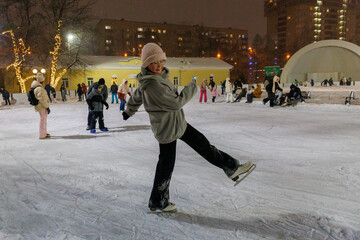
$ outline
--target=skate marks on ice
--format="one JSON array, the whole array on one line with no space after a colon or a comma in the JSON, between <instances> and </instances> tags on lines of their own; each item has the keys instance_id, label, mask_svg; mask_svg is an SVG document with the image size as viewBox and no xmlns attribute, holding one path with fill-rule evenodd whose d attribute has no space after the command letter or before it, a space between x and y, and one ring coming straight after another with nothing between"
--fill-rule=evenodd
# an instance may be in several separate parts
<instances>
[{"instance_id":1,"label":"skate marks on ice","mask_svg":"<svg viewBox=\"0 0 360 240\"><path fill-rule=\"evenodd\" d=\"M127 132L134 131L149 130L151 129L150 125L128 125L130 126L114 127L110 127L109 130L111 132Z\"/></svg>"},{"instance_id":2,"label":"skate marks on ice","mask_svg":"<svg viewBox=\"0 0 360 240\"><path fill-rule=\"evenodd\" d=\"M193 213L188 213L184 212L180 209L177 213L165 213L153 214L159 217L191 225L198 225L205 228L214 229L222 229L228 231L233 231L234 239L240 239L239 237L250 234L257 235L261 239L332 239L336 240L349 239L360 239L360 230L350 229L334 223L327 217L316 216L305 213L296 213L282 214L273 218L263 218L263 217L240 220L225 219L208 216L196 215Z\"/></svg>"},{"instance_id":3,"label":"skate marks on ice","mask_svg":"<svg viewBox=\"0 0 360 240\"><path fill-rule=\"evenodd\" d=\"M52 136L48 139L45 140L58 139L76 140L87 139L92 139L102 137L108 137L108 135L78 135L61 136L57 136L51 135Z\"/></svg>"}]
</instances>

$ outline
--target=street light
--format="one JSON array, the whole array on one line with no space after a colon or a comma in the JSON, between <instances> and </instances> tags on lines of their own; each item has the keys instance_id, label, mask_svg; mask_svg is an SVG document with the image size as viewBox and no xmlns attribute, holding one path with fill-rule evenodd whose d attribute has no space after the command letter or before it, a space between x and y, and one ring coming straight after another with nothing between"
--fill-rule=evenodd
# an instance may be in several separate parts
<instances>
[{"instance_id":1,"label":"street light","mask_svg":"<svg viewBox=\"0 0 360 240\"><path fill-rule=\"evenodd\" d=\"M34 69L31 71L35 74L37 74L38 70L36 69Z\"/></svg>"},{"instance_id":2,"label":"street light","mask_svg":"<svg viewBox=\"0 0 360 240\"><path fill-rule=\"evenodd\" d=\"M42 72L44 74L46 71L43 67L41 70L41 74Z\"/></svg>"},{"instance_id":3,"label":"street light","mask_svg":"<svg viewBox=\"0 0 360 240\"><path fill-rule=\"evenodd\" d=\"M73 34L69 33L67 36L68 44L68 48L70 56L71 54L71 44L75 37ZM69 71L69 87L71 91L71 68Z\"/></svg>"}]
</instances>

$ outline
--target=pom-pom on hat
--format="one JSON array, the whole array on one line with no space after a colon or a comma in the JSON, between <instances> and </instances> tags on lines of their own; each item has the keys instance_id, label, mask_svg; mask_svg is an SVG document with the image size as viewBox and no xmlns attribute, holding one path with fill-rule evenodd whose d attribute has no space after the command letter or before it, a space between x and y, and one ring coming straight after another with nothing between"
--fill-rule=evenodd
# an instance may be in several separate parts
<instances>
[{"instance_id":1,"label":"pom-pom on hat","mask_svg":"<svg viewBox=\"0 0 360 240\"><path fill-rule=\"evenodd\" d=\"M45 78L43 74L41 73L37 73L36 78L37 81L40 82L44 82L45 80Z\"/></svg>"},{"instance_id":2,"label":"pom-pom on hat","mask_svg":"<svg viewBox=\"0 0 360 240\"><path fill-rule=\"evenodd\" d=\"M154 43L147 43L142 49L141 59L142 61L142 67L144 68L148 67L151 63L156 62L163 60L167 60L166 55L161 48L161 47Z\"/></svg>"}]
</instances>

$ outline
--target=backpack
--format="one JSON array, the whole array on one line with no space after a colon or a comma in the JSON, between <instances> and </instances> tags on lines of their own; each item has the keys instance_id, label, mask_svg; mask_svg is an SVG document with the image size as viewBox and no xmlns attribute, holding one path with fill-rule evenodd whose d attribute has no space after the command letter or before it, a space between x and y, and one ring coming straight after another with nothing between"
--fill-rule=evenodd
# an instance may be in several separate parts
<instances>
[{"instance_id":1,"label":"backpack","mask_svg":"<svg viewBox=\"0 0 360 240\"><path fill-rule=\"evenodd\" d=\"M28 95L28 100L31 105L34 106L38 105L39 101L35 96L34 91L37 87L40 87L38 86L34 88L32 88L30 89L27 95Z\"/></svg>"}]
</instances>

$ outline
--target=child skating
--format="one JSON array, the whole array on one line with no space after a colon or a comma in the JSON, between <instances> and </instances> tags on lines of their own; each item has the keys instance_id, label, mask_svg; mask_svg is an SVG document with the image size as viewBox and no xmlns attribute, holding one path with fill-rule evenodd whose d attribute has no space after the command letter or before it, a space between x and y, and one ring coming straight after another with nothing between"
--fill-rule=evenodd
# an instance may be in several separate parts
<instances>
[{"instance_id":1,"label":"child skating","mask_svg":"<svg viewBox=\"0 0 360 240\"><path fill-rule=\"evenodd\" d=\"M239 176L243 174L250 173L255 167L254 163L249 162L242 164L236 159L218 149L210 143L204 135L189 124L185 119L183 107L193 97L197 90L196 84L191 82L183 89L181 93L177 93L176 89L169 79L169 70L164 66L166 61L166 56L162 49L155 43L148 43L143 47L141 58L142 62L141 71L138 75L139 86L129 99L126 110L122 113L124 121L134 115L142 104L149 115L152 131L159 144L160 153L155 174L154 183L148 205L151 211L172 212L177 210L176 204L170 202L169 189L170 182L175 163L176 155L176 147L177 139L180 139L186 143L209 162L223 170L227 176L234 181L238 180Z\"/></svg>"}]
</instances>

